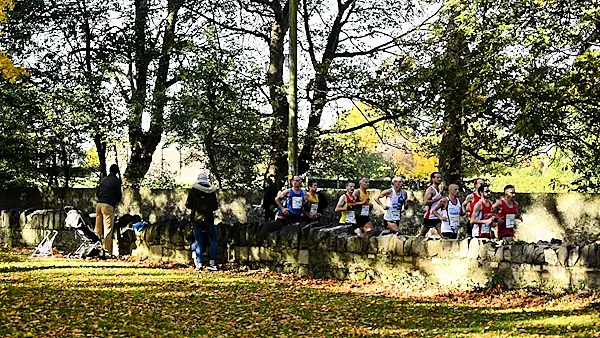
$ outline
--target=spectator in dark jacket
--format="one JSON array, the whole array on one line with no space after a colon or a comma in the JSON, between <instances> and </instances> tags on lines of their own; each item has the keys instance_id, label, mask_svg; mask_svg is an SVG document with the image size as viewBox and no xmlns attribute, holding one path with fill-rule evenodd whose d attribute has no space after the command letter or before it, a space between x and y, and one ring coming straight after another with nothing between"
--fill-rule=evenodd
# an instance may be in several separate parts
<instances>
[{"instance_id":1,"label":"spectator in dark jacket","mask_svg":"<svg viewBox=\"0 0 600 338\"><path fill-rule=\"evenodd\" d=\"M276 186L271 178L266 180L266 185L263 196L263 201L261 206L264 210L265 222L272 221L274 220L276 211L277 210L277 206L275 202L275 198L277 197L278 191Z\"/></svg>"},{"instance_id":2,"label":"spectator in dark jacket","mask_svg":"<svg viewBox=\"0 0 600 338\"><path fill-rule=\"evenodd\" d=\"M121 187L122 183L119 177L119 170L118 165L114 164L110 166L109 175L103 178L102 179L97 190L96 221L95 231L103 241L103 245L108 254L112 256L113 250L113 226L114 222L115 208L122 198L122 192Z\"/></svg>"},{"instance_id":3,"label":"spectator in dark jacket","mask_svg":"<svg viewBox=\"0 0 600 338\"><path fill-rule=\"evenodd\" d=\"M318 213L322 215L323 215L325 211L328 207L329 206L327 197L326 196L321 190L317 191L317 194L319 197Z\"/></svg>"},{"instance_id":4,"label":"spectator in dark jacket","mask_svg":"<svg viewBox=\"0 0 600 338\"><path fill-rule=\"evenodd\" d=\"M209 264L207 268L210 271L217 271L216 260L218 241L217 233L214 216L214 211L218 210L218 203L216 195L216 188L209 183L207 175L202 173L198 176L198 180L192 185L192 189L190 189L186 203L186 208L191 209L191 219L195 241L192 245L193 256L196 269L199 273L203 267L202 263L203 257L203 231L207 231L211 241L209 249Z\"/></svg>"}]
</instances>

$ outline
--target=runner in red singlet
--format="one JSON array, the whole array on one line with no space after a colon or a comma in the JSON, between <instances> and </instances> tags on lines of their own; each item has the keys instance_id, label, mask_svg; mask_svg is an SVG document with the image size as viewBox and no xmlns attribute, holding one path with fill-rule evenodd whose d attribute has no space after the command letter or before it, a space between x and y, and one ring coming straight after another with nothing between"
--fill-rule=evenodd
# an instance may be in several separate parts
<instances>
[{"instance_id":1,"label":"runner in red singlet","mask_svg":"<svg viewBox=\"0 0 600 338\"><path fill-rule=\"evenodd\" d=\"M463 213L469 216L469 221L467 225L467 236L472 238L472 224L470 223L470 219L471 211L476 203L481 199L480 195L478 192L478 188L486 182L483 179L479 178L475 180L475 183L473 193L469 194L466 198L462 205L462 209Z\"/></svg>"},{"instance_id":2,"label":"runner in red singlet","mask_svg":"<svg viewBox=\"0 0 600 338\"><path fill-rule=\"evenodd\" d=\"M472 232L472 237L479 238L491 238L491 228L494 217L491 201L487 200L491 192L488 184L483 184L478 189L481 198L474 206L471 214L470 221L473 227Z\"/></svg>"},{"instance_id":3,"label":"runner in red singlet","mask_svg":"<svg viewBox=\"0 0 600 338\"><path fill-rule=\"evenodd\" d=\"M514 185L508 185L504 187L504 198L497 201L493 206L493 210L497 212L498 223L497 228L497 237L500 239L514 239L515 227L515 220L520 218L517 201L514 200L516 194Z\"/></svg>"}]
</instances>

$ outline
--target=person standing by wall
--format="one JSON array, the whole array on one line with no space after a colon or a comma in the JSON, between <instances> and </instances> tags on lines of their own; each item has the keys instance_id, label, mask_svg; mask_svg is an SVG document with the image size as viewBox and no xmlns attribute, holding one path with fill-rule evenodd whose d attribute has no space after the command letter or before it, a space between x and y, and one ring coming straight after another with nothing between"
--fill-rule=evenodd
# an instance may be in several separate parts
<instances>
[{"instance_id":1,"label":"person standing by wall","mask_svg":"<svg viewBox=\"0 0 600 338\"><path fill-rule=\"evenodd\" d=\"M356 228L356 219L354 209L355 200L353 195L355 188L355 184L352 182L347 182L346 187L346 192L340 197L336 206L335 211L341 213L341 216L338 222L342 225L353 225L353 232Z\"/></svg>"},{"instance_id":2,"label":"person standing by wall","mask_svg":"<svg viewBox=\"0 0 600 338\"><path fill-rule=\"evenodd\" d=\"M474 205L471 211L470 222L472 225L472 237L477 238L491 238L491 228L494 218L491 200L490 202L489 197L491 191L488 184L483 184L478 188L478 192L481 197L479 201Z\"/></svg>"},{"instance_id":3,"label":"person standing by wall","mask_svg":"<svg viewBox=\"0 0 600 338\"><path fill-rule=\"evenodd\" d=\"M266 185L263 196L263 201L261 206L264 211L265 222L273 221L275 217L276 209L277 206L275 202L275 198L277 197L278 192L277 187L272 179L268 178L266 182Z\"/></svg>"},{"instance_id":4,"label":"person standing by wall","mask_svg":"<svg viewBox=\"0 0 600 338\"><path fill-rule=\"evenodd\" d=\"M327 197L321 190L322 189L318 189L317 192L318 197L319 199L318 212L322 217L325 213L325 210L329 207L329 203Z\"/></svg>"},{"instance_id":5,"label":"person standing by wall","mask_svg":"<svg viewBox=\"0 0 600 338\"><path fill-rule=\"evenodd\" d=\"M300 223L302 219L304 198L305 196L305 191L301 189L302 179L298 176L294 176L292 180L292 188L286 189L279 193L279 194L275 199L276 204L281 211L287 218L288 224L293 224ZM287 198L287 202L284 206L281 201Z\"/></svg>"},{"instance_id":6,"label":"person standing by wall","mask_svg":"<svg viewBox=\"0 0 600 338\"><path fill-rule=\"evenodd\" d=\"M370 194L368 190L370 182L370 179L364 175L359 182L359 189L354 191L353 195L355 202L354 204L356 208L355 210L356 214L356 224L359 230L355 231L359 234L370 231L374 228L372 222L370 218L370 214L372 206L370 199Z\"/></svg>"},{"instance_id":7,"label":"person standing by wall","mask_svg":"<svg viewBox=\"0 0 600 338\"><path fill-rule=\"evenodd\" d=\"M97 192L96 217L95 231L103 241L103 246L110 257L113 253L113 226L114 222L115 208L122 198L122 181L120 177L119 167L115 164L111 164L109 171L109 175L101 179Z\"/></svg>"},{"instance_id":8,"label":"person standing by wall","mask_svg":"<svg viewBox=\"0 0 600 338\"><path fill-rule=\"evenodd\" d=\"M218 243L218 237L214 217L214 213L219 207L216 195L216 187L212 186L208 180L207 174L201 173L189 192L186 204L186 208L191 209L191 219L195 241L192 245L192 249L195 253L194 263L197 271L201 271L203 267L203 231L207 231L210 238L209 255L209 264L206 268L210 271L217 271L216 258Z\"/></svg>"},{"instance_id":9,"label":"person standing by wall","mask_svg":"<svg viewBox=\"0 0 600 338\"><path fill-rule=\"evenodd\" d=\"M318 185L316 180L313 179L308 181L308 191L306 192L305 199L304 210L303 215L306 221L311 222L320 220L322 215L320 212L319 205L321 202L321 196L317 193Z\"/></svg>"}]
</instances>

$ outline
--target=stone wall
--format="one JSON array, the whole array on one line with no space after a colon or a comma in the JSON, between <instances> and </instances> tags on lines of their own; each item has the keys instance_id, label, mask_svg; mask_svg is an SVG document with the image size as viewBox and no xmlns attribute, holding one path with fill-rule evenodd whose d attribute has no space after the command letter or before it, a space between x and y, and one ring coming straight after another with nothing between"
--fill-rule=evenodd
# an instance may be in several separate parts
<instances>
[{"instance_id":1,"label":"stone wall","mask_svg":"<svg viewBox=\"0 0 600 338\"><path fill-rule=\"evenodd\" d=\"M53 210L37 210L20 212L16 210L0 211L0 244L8 247L25 246L35 246L40 243L45 236L50 232L57 229L58 233L54 241L55 247L64 250L74 250L79 246L80 242L73 230L65 229L65 222L66 214Z\"/></svg>"},{"instance_id":2,"label":"stone wall","mask_svg":"<svg viewBox=\"0 0 600 338\"><path fill-rule=\"evenodd\" d=\"M449 240L429 239L397 235L378 230L367 236L354 236L347 227L317 223L302 225L279 226L275 223L264 224L220 223L218 227L219 239L218 262L260 268L321 278L331 278L355 280L372 280L387 283L408 283L466 289L502 284L510 288L533 286L553 289L600 288L600 245L596 242L566 243L541 241L534 243L518 242L507 244L484 240ZM119 239L119 254L172 262L189 263L191 259L190 245L193 240L190 223L173 219L148 226L140 232L126 231ZM0 242L7 246L36 245L44 236L47 230L59 230L54 247L61 250L73 250L80 244L74 233L64 227L64 213L51 210L40 210L33 212L17 212L5 211L1 212Z\"/></svg>"},{"instance_id":3,"label":"stone wall","mask_svg":"<svg viewBox=\"0 0 600 338\"><path fill-rule=\"evenodd\" d=\"M184 217L190 213L185 207L188 189L123 189L123 198L116 211L118 215L129 214L139 214L144 219L153 223L159 221L176 217ZM21 195L15 190L6 190L0 191L0 210L53 209L59 210L66 206L75 206L87 214L95 212L96 200L96 189L86 188L64 190L59 188L44 195L36 189L29 189L23 190ZM219 221L228 222L246 222L251 215L252 205L260 203L262 196L259 192L249 192L241 194L229 191L219 191L220 209L217 214Z\"/></svg>"},{"instance_id":4,"label":"stone wall","mask_svg":"<svg viewBox=\"0 0 600 338\"><path fill-rule=\"evenodd\" d=\"M320 278L331 278L355 280L372 280L387 283L417 283L451 288L468 289L502 284L510 288L533 286L551 289L600 288L600 243L563 244L544 242L503 244L492 241L475 239L453 240L429 239L391 234L384 231L368 236L351 235L346 226L329 226L318 223L287 226L268 234L261 231L264 225L222 224L218 225L219 237L219 261ZM186 262L190 260L189 245L191 241L191 232L188 227L174 228L152 226L139 233L132 255L166 261Z\"/></svg>"},{"instance_id":5,"label":"stone wall","mask_svg":"<svg viewBox=\"0 0 600 338\"><path fill-rule=\"evenodd\" d=\"M517 229L517 238L528 242L558 238L573 242L600 238L600 195L590 194L568 193L570 194L518 194L517 197L524 220ZM162 190L158 189L143 189L139 190L125 189L122 202L117 209L118 214L138 214L152 223L176 217L185 217L188 213L184 206L187 195L187 189ZM59 209L66 205L73 205L87 213L95 211L95 189L81 189L55 190L43 196L38 190L34 189L0 191L0 210L33 208L40 209ZM226 191L220 193L221 207L217 214L218 222L232 223L237 222L243 223L260 221L260 215L252 211L252 205L260 204L262 196L260 192L240 193ZM424 211L422 203L423 191L408 191L409 208L401 222L401 233L412 235L416 234ZM339 217L333 210L342 190L325 190L330 206L326 212L323 222L336 223ZM373 215L376 226L382 226L382 210L376 205ZM496 193L492 199L500 198ZM377 191L373 190L372 195Z\"/></svg>"}]
</instances>

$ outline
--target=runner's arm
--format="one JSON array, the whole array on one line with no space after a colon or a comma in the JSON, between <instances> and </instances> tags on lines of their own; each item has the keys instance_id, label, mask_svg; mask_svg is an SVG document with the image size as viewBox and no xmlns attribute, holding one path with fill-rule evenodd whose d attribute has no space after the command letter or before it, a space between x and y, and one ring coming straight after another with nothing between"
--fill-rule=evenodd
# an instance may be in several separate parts
<instances>
[{"instance_id":1,"label":"runner's arm","mask_svg":"<svg viewBox=\"0 0 600 338\"><path fill-rule=\"evenodd\" d=\"M434 203L440 200L442 196L440 193L440 198L435 200L432 198L434 194L432 188L431 190L431 187L427 189L424 198L424 204L428 206L430 206Z\"/></svg>"},{"instance_id":2,"label":"runner's arm","mask_svg":"<svg viewBox=\"0 0 600 338\"><path fill-rule=\"evenodd\" d=\"M380 198L383 197L388 197L388 196L391 191L391 189L388 189L376 194L374 197L375 202L384 210L385 210L387 209L387 205L385 206L381 203Z\"/></svg>"},{"instance_id":3,"label":"runner's arm","mask_svg":"<svg viewBox=\"0 0 600 338\"><path fill-rule=\"evenodd\" d=\"M482 206L481 202L478 202L474 207L474 208L471 214L471 220L470 218L471 224L491 224L493 220L493 218L491 218L484 220L478 220L476 219L476 215L481 211L482 207Z\"/></svg>"},{"instance_id":4,"label":"runner's arm","mask_svg":"<svg viewBox=\"0 0 600 338\"><path fill-rule=\"evenodd\" d=\"M368 199L365 199L365 201L361 201L359 200L360 196L360 190L355 190L353 194L353 196L355 200L355 205L363 205L367 203L368 201Z\"/></svg>"},{"instance_id":5,"label":"runner's arm","mask_svg":"<svg viewBox=\"0 0 600 338\"><path fill-rule=\"evenodd\" d=\"M492 207L492 211L495 215L502 207L502 203L501 200L497 200Z\"/></svg>"},{"instance_id":6,"label":"runner's arm","mask_svg":"<svg viewBox=\"0 0 600 338\"><path fill-rule=\"evenodd\" d=\"M346 199L345 195L342 195L339 199L335 209L335 212L338 212L347 211L347 208L343 206L346 204Z\"/></svg>"},{"instance_id":7,"label":"runner's arm","mask_svg":"<svg viewBox=\"0 0 600 338\"><path fill-rule=\"evenodd\" d=\"M289 189L285 189L287 190L283 190L280 194L279 193L275 199L275 201L277 205L280 209L280 210L287 209L281 204L281 200L288 195L289 191Z\"/></svg>"},{"instance_id":8,"label":"runner's arm","mask_svg":"<svg viewBox=\"0 0 600 338\"><path fill-rule=\"evenodd\" d=\"M471 193L466 197L464 202L462 204L462 210L464 214L466 214L470 212L470 205L474 198L473 193Z\"/></svg>"},{"instance_id":9,"label":"runner's arm","mask_svg":"<svg viewBox=\"0 0 600 338\"><path fill-rule=\"evenodd\" d=\"M444 216L438 212L438 210L447 208L446 207L447 202L446 200L442 200L432 209L432 213L439 219L443 221L447 221L447 217Z\"/></svg>"},{"instance_id":10,"label":"runner's arm","mask_svg":"<svg viewBox=\"0 0 600 338\"><path fill-rule=\"evenodd\" d=\"M307 209L303 208L303 215L307 218L314 218L315 215L319 216L318 215L318 214L313 215L313 214L310 213L310 210L305 210Z\"/></svg>"}]
</instances>

